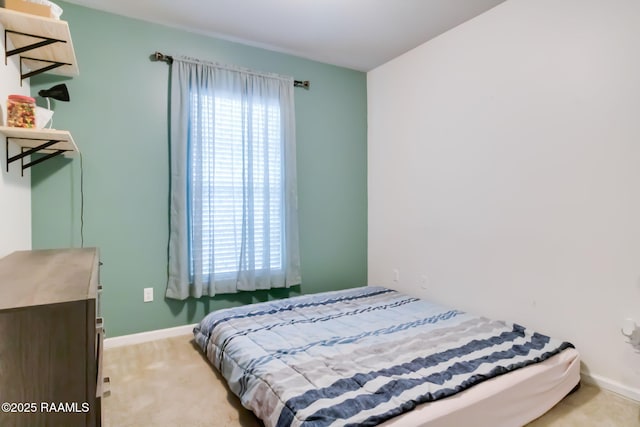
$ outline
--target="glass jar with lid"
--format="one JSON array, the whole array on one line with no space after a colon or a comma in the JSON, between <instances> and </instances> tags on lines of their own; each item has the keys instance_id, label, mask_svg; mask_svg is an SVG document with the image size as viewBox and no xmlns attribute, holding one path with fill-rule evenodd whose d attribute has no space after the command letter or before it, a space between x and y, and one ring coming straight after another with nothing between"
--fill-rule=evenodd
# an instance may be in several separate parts
<instances>
[{"instance_id":1,"label":"glass jar with lid","mask_svg":"<svg viewBox=\"0 0 640 427\"><path fill-rule=\"evenodd\" d=\"M31 97L22 95L14 95L8 95L7 106L7 126L13 127L30 128L35 128L35 99Z\"/></svg>"}]
</instances>

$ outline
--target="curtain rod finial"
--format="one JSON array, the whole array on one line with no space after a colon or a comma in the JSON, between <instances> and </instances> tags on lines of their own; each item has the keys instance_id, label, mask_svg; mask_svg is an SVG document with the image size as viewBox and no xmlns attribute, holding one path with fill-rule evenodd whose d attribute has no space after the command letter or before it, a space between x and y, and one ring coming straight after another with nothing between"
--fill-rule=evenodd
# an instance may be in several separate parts
<instances>
[{"instance_id":1,"label":"curtain rod finial","mask_svg":"<svg viewBox=\"0 0 640 427\"><path fill-rule=\"evenodd\" d=\"M150 55L150 59L153 61L162 61L166 62L170 64L173 62L173 58L160 52L157 51Z\"/></svg>"}]
</instances>

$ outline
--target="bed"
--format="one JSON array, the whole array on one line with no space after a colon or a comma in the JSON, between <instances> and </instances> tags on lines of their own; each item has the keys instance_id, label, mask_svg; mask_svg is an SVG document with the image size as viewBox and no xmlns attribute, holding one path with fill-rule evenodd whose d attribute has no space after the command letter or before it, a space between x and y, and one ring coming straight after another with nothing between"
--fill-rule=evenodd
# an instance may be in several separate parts
<instances>
[{"instance_id":1,"label":"bed","mask_svg":"<svg viewBox=\"0 0 640 427\"><path fill-rule=\"evenodd\" d=\"M240 401L269 427L302 426L347 426L428 427L468 425L481 426L522 426L545 413L580 383L579 355L571 343L543 335L516 324L493 320L436 304L383 287L366 287L308 295L220 310L208 314L194 329L195 340L213 366L218 369Z\"/></svg>"}]
</instances>

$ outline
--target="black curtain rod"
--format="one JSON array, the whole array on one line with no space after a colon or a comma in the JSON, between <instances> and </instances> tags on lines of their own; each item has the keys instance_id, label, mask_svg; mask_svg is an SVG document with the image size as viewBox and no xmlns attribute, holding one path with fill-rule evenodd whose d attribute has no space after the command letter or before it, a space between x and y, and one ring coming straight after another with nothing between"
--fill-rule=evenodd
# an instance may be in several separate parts
<instances>
[{"instance_id":1,"label":"black curtain rod","mask_svg":"<svg viewBox=\"0 0 640 427\"><path fill-rule=\"evenodd\" d=\"M151 59L155 61L162 61L172 65L173 60L173 56L163 54L163 53L157 51L152 54ZM301 87L308 90L310 86L310 82L308 80L302 81L298 80L294 80L294 87Z\"/></svg>"}]
</instances>

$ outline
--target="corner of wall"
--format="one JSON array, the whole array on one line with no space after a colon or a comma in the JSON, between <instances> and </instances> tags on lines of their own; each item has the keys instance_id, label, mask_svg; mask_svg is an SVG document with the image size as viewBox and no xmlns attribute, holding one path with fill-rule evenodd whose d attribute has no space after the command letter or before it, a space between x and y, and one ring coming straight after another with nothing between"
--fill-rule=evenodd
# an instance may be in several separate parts
<instances>
[{"instance_id":1,"label":"corner of wall","mask_svg":"<svg viewBox=\"0 0 640 427\"><path fill-rule=\"evenodd\" d=\"M0 258L16 250L31 249L31 184L30 173L27 169L23 175L19 167L12 164L7 172L6 155L1 155L0 160L0 197L2 201L2 208L0 214ZM17 94L30 95L30 87L29 80L25 80L20 85L20 75L19 64L16 57L8 58L7 65L0 64L0 125L5 125L6 99L9 94ZM9 142L9 156L16 154L19 149ZM4 51L4 39L0 42ZM0 30L5 30L0 24ZM1 143L6 143L3 137ZM5 151L3 146L1 151Z\"/></svg>"}]
</instances>

